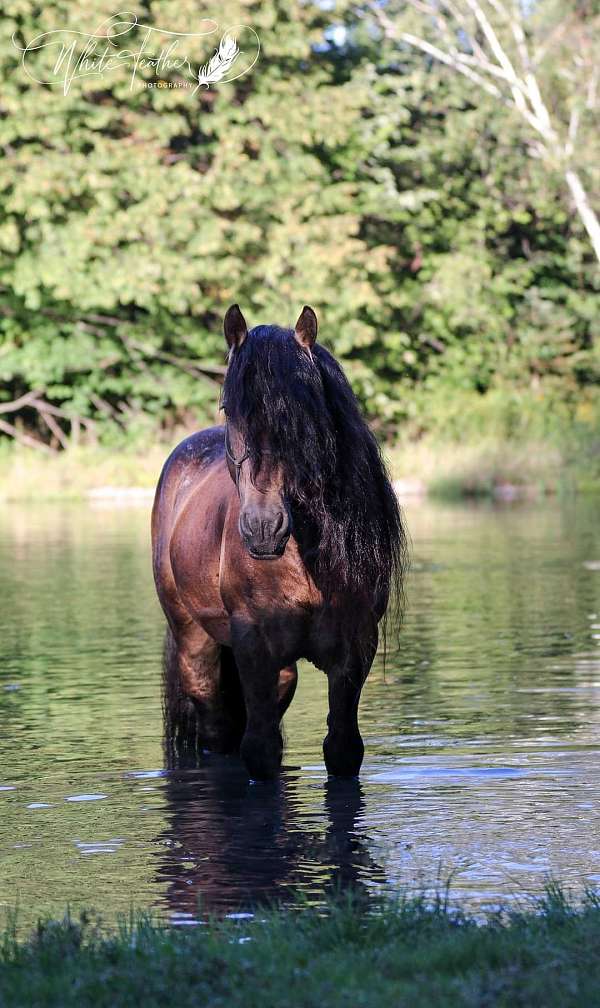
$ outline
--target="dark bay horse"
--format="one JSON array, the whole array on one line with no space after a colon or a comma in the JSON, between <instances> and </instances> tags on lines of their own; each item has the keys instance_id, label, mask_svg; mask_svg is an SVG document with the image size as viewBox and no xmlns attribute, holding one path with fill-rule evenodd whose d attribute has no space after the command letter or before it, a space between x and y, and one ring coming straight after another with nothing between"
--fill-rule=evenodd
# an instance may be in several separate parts
<instances>
[{"instance_id":1,"label":"dark bay horse","mask_svg":"<svg viewBox=\"0 0 600 1008\"><path fill-rule=\"evenodd\" d=\"M168 622L165 662L166 743L171 754L206 749L223 752L238 750L252 779L266 779L277 774L282 754L281 718L293 698L297 681L296 660L306 658L327 673L329 692L328 730L323 747L327 770L333 776L356 776L365 753L357 721L359 697L376 651L379 625L392 590L400 587L405 555L405 537L400 511L375 439L364 422L348 382L332 354L316 343L317 321L314 311L306 305L293 331L264 324L249 331L238 305L228 309L223 323L230 356L221 399L226 426L207 429L185 439L167 459L158 483L152 517L153 563L157 592Z\"/></svg>"}]
</instances>

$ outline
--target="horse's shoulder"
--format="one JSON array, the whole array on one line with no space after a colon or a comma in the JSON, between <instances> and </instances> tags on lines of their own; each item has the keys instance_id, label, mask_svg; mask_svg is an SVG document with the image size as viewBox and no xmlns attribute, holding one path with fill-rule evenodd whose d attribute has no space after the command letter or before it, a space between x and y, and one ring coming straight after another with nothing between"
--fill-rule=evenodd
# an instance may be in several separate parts
<instances>
[{"instance_id":1,"label":"horse's shoulder","mask_svg":"<svg viewBox=\"0 0 600 1008\"><path fill-rule=\"evenodd\" d=\"M169 466L175 463L205 466L210 464L224 455L224 426L215 426L200 431L190 435L180 442L171 453L164 466Z\"/></svg>"},{"instance_id":2,"label":"horse's shoulder","mask_svg":"<svg viewBox=\"0 0 600 1008\"><path fill-rule=\"evenodd\" d=\"M213 427L195 433L187 437L176 446L165 461L158 483L155 499L155 507L172 512L198 483L198 479L204 474L220 468L218 464L224 457L224 427Z\"/></svg>"}]
</instances>

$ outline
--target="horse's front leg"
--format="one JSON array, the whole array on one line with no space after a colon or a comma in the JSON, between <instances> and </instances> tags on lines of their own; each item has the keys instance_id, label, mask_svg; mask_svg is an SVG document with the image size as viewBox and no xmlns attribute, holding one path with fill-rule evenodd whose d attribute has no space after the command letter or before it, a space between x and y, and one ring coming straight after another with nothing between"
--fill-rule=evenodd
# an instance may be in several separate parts
<instances>
[{"instance_id":1,"label":"horse's front leg","mask_svg":"<svg viewBox=\"0 0 600 1008\"><path fill-rule=\"evenodd\" d=\"M366 637L353 644L344 659L326 669L328 680L329 713L327 718L328 732L324 740L323 749L326 767L329 774L336 777L356 777L359 773L364 754L364 746L358 725L358 707L362 688L367 677L377 648L377 629L375 625Z\"/></svg>"},{"instance_id":2,"label":"horse's front leg","mask_svg":"<svg viewBox=\"0 0 600 1008\"><path fill-rule=\"evenodd\" d=\"M246 711L246 728L241 742L240 753L251 778L256 780L269 779L276 776L280 767L283 748L282 736L279 728L280 714L279 682L280 678L279 664L274 658L257 625L232 621L232 645L242 687Z\"/></svg>"}]
</instances>

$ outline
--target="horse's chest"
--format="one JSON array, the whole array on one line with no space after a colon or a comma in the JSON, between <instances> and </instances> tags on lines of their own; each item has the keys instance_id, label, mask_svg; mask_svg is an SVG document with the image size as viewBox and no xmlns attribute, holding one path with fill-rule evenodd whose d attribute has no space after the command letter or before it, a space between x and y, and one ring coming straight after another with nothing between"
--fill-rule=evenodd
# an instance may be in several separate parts
<instances>
[{"instance_id":1,"label":"horse's chest","mask_svg":"<svg viewBox=\"0 0 600 1008\"><path fill-rule=\"evenodd\" d=\"M232 614L242 612L257 621L271 617L295 619L304 619L322 604L322 598L301 561L295 541L291 538L282 557L274 560L253 559L244 548L236 530L229 530L221 556L220 583L220 592L226 607Z\"/></svg>"}]
</instances>

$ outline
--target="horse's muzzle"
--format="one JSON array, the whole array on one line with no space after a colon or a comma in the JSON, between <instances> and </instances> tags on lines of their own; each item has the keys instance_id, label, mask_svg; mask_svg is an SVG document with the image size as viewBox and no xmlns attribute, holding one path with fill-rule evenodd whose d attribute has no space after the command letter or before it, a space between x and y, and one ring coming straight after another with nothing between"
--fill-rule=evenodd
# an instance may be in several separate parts
<instances>
[{"instance_id":1,"label":"horse's muzzle","mask_svg":"<svg viewBox=\"0 0 600 1008\"><path fill-rule=\"evenodd\" d=\"M239 528L242 540L249 554L255 559L274 559L283 555L286 546L291 533L291 520L287 509L268 509L248 508L240 511Z\"/></svg>"}]
</instances>

